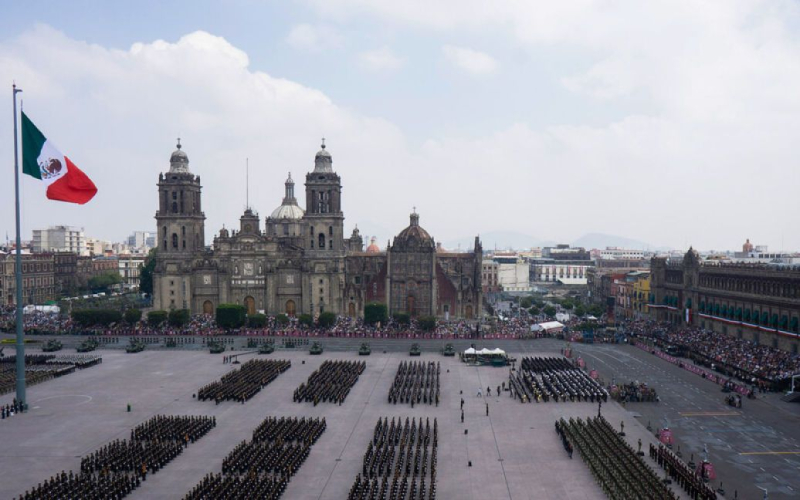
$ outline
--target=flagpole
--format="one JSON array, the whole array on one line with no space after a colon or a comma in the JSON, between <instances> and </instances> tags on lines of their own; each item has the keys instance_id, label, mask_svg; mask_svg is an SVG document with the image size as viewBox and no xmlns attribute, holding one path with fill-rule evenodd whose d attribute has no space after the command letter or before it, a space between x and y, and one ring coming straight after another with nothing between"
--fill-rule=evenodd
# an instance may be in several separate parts
<instances>
[{"instance_id":1,"label":"flagpole","mask_svg":"<svg viewBox=\"0 0 800 500\"><path fill-rule=\"evenodd\" d=\"M14 144L14 163L15 197L16 235L16 251L15 268L16 290L16 399L22 406L24 412L27 408L26 399L25 368L24 332L23 323L23 312L22 297L23 299L21 252L20 213L19 190L19 174L17 116L17 94L23 91L12 84L13 96L13 106L14 124L13 128Z\"/></svg>"}]
</instances>

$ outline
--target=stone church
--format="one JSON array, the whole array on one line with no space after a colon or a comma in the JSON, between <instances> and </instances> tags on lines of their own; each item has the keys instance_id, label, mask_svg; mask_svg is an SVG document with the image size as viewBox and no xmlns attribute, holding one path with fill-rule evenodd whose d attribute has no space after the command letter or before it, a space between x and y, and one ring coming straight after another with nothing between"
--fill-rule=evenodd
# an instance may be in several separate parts
<instances>
[{"instance_id":1,"label":"stone church","mask_svg":"<svg viewBox=\"0 0 800 500\"><path fill-rule=\"evenodd\" d=\"M263 229L258 214L248 207L241 216L238 230L220 229L210 248L205 246L204 214L202 210L200 177L190 172L188 157L179 144L171 156L169 172L158 175L159 205L156 215L158 242L154 282L154 308L166 310L186 308L193 313L213 314L219 303L244 304L249 314L257 313L294 315L327 311L350 317L363 317L364 305L374 302L387 304L390 313L406 312L413 316L436 316L442 319L477 318L482 312L481 277L482 245L476 236L473 252L453 253L444 251L421 225L416 211L410 215L410 223L381 251L374 241L366 248L357 228L345 239L341 178L333 169L331 156L324 143L315 156L314 170L305 176L305 210L299 206L291 173L286 181L283 202L265 219Z\"/></svg>"}]
</instances>

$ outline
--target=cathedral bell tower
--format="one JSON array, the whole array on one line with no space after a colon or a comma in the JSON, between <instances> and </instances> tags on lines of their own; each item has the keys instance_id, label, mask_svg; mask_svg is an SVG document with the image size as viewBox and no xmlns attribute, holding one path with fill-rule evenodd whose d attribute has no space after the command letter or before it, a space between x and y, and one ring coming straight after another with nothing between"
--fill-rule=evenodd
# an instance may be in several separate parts
<instances>
[{"instance_id":1,"label":"cathedral bell tower","mask_svg":"<svg viewBox=\"0 0 800 500\"><path fill-rule=\"evenodd\" d=\"M169 172L159 174L159 207L155 216L157 223L157 262L154 274L154 306L158 309L189 309L191 302L191 285L189 273L192 257L205 249L204 226L205 216L201 209L201 190L200 177L189 172L189 160L178 139L177 149L171 155Z\"/></svg>"}]
</instances>

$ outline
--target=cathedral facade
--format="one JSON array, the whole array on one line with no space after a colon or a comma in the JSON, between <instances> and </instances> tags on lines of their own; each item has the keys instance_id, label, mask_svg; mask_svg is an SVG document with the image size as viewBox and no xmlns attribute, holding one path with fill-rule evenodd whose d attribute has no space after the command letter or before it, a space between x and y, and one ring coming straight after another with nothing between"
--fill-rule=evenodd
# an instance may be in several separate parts
<instances>
[{"instance_id":1,"label":"cathedral facade","mask_svg":"<svg viewBox=\"0 0 800 500\"><path fill-rule=\"evenodd\" d=\"M179 144L170 161L170 171L158 175L159 207L157 212L158 242L154 275L154 307L161 310L188 309L194 314L213 314L219 304L234 303L244 305L250 315L260 311L270 315L285 313L291 316L329 311L342 316L363 317L364 305L374 302L386 304L390 313L407 313L413 316L434 316L444 319L477 318L482 312L481 277L482 245L476 236L473 252L445 253L419 223L420 215L412 212L409 223L382 252L373 241L366 249L357 228L345 239L341 178L333 170L331 156L324 144L315 157L314 170L305 176L305 210L299 206L291 173L286 181L283 202L264 221L263 229L258 214L248 207L241 217L237 230L220 229L210 248L205 247L204 216L202 210L200 177L190 173L188 157Z\"/></svg>"}]
</instances>

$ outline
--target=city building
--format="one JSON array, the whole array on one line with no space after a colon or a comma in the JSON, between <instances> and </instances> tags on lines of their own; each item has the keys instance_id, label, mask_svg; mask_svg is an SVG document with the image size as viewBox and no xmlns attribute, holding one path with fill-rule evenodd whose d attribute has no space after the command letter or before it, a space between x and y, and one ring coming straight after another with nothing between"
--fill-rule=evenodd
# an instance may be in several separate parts
<instances>
[{"instance_id":1,"label":"city building","mask_svg":"<svg viewBox=\"0 0 800 500\"><path fill-rule=\"evenodd\" d=\"M482 312L481 270L482 246L477 237L473 251L460 253L437 252L434 239L420 224L420 215L413 211L409 224L381 252L375 244L363 252L363 240L357 228L345 239L341 177L332 169L332 158L324 144L316 154L314 168L305 178L305 210L298 205L291 174L285 183L285 195L280 206L265 219L265 229L261 231L260 216L248 206L234 231L223 227L213 239L213 249L206 248L200 177L190 172L188 157L179 144L171 157L169 171L158 176L159 207L156 213L158 248L154 273L154 308L159 309L189 309L194 313L212 314L220 303L243 304L250 314L260 311L270 314L317 314L324 311L360 318L367 303L378 302L386 304L390 314L404 312L414 316L434 315L443 318L474 318Z\"/></svg>"},{"instance_id":2,"label":"city building","mask_svg":"<svg viewBox=\"0 0 800 500\"><path fill-rule=\"evenodd\" d=\"M614 317L617 319L639 319L648 317L649 305L650 283L650 273L646 271L631 271L616 278L612 284L612 289L615 293L615 306Z\"/></svg>"},{"instance_id":3,"label":"city building","mask_svg":"<svg viewBox=\"0 0 800 500\"><path fill-rule=\"evenodd\" d=\"M58 252L53 254L54 264L55 293L59 296L66 296L75 295L78 289L78 268L77 263L79 258L78 254L69 252Z\"/></svg>"},{"instance_id":4,"label":"city building","mask_svg":"<svg viewBox=\"0 0 800 500\"><path fill-rule=\"evenodd\" d=\"M484 294L496 292L500 291L500 286L498 273L499 267L498 263L491 259L483 259L482 264L482 290Z\"/></svg>"},{"instance_id":5,"label":"city building","mask_svg":"<svg viewBox=\"0 0 800 500\"><path fill-rule=\"evenodd\" d=\"M111 242L90 237L86 239L86 252L79 255L97 256L101 256L105 255L112 250L112 246Z\"/></svg>"},{"instance_id":6,"label":"city building","mask_svg":"<svg viewBox=\"0 0 800 500\"><path fill-rule=\"evenodd\" d=\"M632 260L637 261L641 261L645 259L645 251L641 250L627 249L616 247L608 247L603 250L592 250L590 253L591 258L595 260L624 261L628 261Z\"/></svg>"},{"instance_id":7,"label":"city building","mask_svg":"<svg viewBox=\"0 0 800 500\"><path fill-rule=\"evenodd\" d=\"M81 255L87 255L86 242L83 228L79 228L68 226L52 226L46 229L37 229L33 230L33 237L32 244L34 253L53 252L69 252Z\"/></svg>"},{"instance_id":8,"label":"city building","mask_svg":"<svg viewBox=\"0 0 800 500\"><path fill-rule=\"evenodd\" d=\"M542 258L557 260L582 261L590 262L592 260L589 252L584 247L571 247L566 244L560 244L555 247L544 247L542 250Z\"/></svg>"},{"instance_id":9,"label":"city building","mask_svg":"<svg viewBox=\"0 0 800 500\"><path fill-rule=\"evenodd\" d=\"M587 273L593 266L592 261L582 260L559 260L551 258L543 258L539 259L532 259L530 270L531 281L535 283L556 283L564 285L587 285Z\"/></svg>"},{"instance_id":10,"label":"city building","mask_svg":"<svg viewBox=\"0 0 800 500\"><path fill-rule=\"evenodd\" d=\"M23 253L21 257L22 277L23 285L22 300L24 304L43 305L50 301L55 300L56 290L54 271L54 258L52 253ZM16 288L15 270L16 254L12 253L0 253L0 292L6 304L11 305L16 304Z\"/></svg>"},{"instance_id":11,"label":"city building","mask_svg":"<svg viewBox=\"0 0 800 500\"><path fill-rule=\"evenodd\" d=\"M651 262L651 289L649 309L656 319L677 324L685 323L797 353L800 342L800 266L765 264L722 263L702 260L697 251L690 249L682 259L653 258Z\"/></svg>"},{"instance_id":12,"label":"city building","mask_svg":"<svg viewBox=\"0 0 800 500\"><path fill-rule=\"evenodd\" d=\"M155 247L156 243L156 236L154 232L144 231L134 231L128 238L126 242L128 248L134 253L147 253L150 249Z\"/></svg>"},{"instance_id":13,"label":"city building","mask_svg":"<svg viewBox=\"0 0 800 500\"><path fill-rule=\"evenodd\" d=\"M137 288L139 284L141 270L144 265L146 258L146 254L123 254L117 255L118 271L122 278L122 284L127 288Z\"/></svg>"},{"instance_id":14,"label":"city building","mask_svg":"<svg viewBox=\"0 0 800 500\"><path fill-rule=\"evenodd\" d=\"M512 252L496 252L492 259L496 264L497 287L503 292L522 293L529 293L532 289L530 283L530 265L517 254Z\"/></svg>"}]
</instances>

